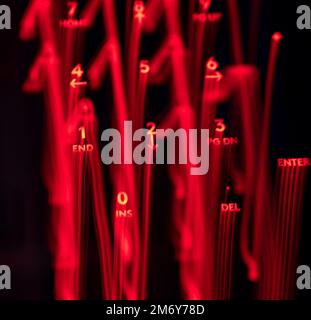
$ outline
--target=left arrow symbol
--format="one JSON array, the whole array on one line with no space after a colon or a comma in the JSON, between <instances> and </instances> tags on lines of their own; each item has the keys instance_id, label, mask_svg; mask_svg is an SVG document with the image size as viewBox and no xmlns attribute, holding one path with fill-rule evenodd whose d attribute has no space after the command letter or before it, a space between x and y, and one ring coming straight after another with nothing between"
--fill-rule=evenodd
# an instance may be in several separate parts
<instances>
[{"instance_id":1,"label":"left arrow symbol","mask_svg":"<svg viewBox=\"0 0 311 320\"><path fill-rule=\"evenodd\" d=\"M75 79L74 79L70 82L70 86L75 89L77 86L83 86L87 85L87 84L86 80L85 82L79 82Z\"/></svg>"}]
</instances>

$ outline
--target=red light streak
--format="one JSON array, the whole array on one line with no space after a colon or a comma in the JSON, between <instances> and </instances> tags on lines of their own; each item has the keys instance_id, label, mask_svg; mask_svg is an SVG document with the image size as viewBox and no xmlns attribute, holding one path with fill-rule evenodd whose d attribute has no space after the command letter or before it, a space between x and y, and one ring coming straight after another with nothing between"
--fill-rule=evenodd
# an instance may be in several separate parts
<instances>
[{"instance_id":1,"label":"red light streak","mask_svg":"<svg viewBox=\"0 0 311 320\"><path fill-rule=\"evenodd\" d=\"M242 48L243 48L242 41L241 32L240 19L238 7L237 2L237 0L230 0L226 2L230 14L228 15L230 26L231 35L231 39L232 57L235 64L242 65L244 60L244 56Z\"/></svg>"},{"instance_id":2,"label":"red light streak","mask_svg":"<svg viewBox=\"0 0 311 320\"><path fill-rule=\"evenodd\" d=\"M145 104L145 99L146 95L147 87L149 80L150 71L151 71L149 64L149 61L143 59L140 63L140 72L138 77L138 81L136 97L135 102L136 108L136 112L134 112L133 118L133 122L135 130L139 129L144 127Z\"/></svg>"},{"instance_id":3,"label":"red light streak","mask_svg":"<svg viewBox=\"0 0 311 320\"><path fill-rule=\"evenodd\" d=\"M271 39L271 43L266 82L264 108L263 115L262 134L260 148L258 170L258 179L256 185L256 196L255 201L256 205L255 210L255 224L259 231L254 238L254 248L253 253L258 264L260 259L259 257L262 253L263 243L262 245L261 232L262 234L264 229L267 236L264 240L271 246L273 234L270 221L272 217L270 213L272 209L271 204L272 203L271 196L272 191L268 190L271 184L268 169L268 153L270 129L271 115L272 102L274 81L280 44L280 42L275 40L273 35Z\"/></svg>"},{"instance_id":4,"label":"red light streak","mask_svg":"<svg viewBox=\"0 0 311 320\"><path fill-rule=\"evenodd\" d=\"M225 68L222 74L218 69L222 60L216 45L218 25L223 14L219 12L210 12L211 0L189 1L189 17L188 34L184 34L179 13L182 0L127 1L127 23L125 53L120 42L115 2L111 0L89 0L81 13L81 19L77 19L78 1L68 1L67 19L62 20L56 2L49 0L31 0L21 24L20 38L28 41L39 35L41 47L24 84L25 92L44 92L46 99L46 148L43 155L43 178L48 192L52 215L52 249L55 274L55 298L60 299L79 299L84 297L87 228L85 222L93 218L100 261L102 299L144 299L148 298L149 261L153 210L154 178L156 165L149 164L139 167L131 163L109 168L109 178L112 182L112 195L108 192L102 170L98 146L98 125L92 101L84 97L86 86L93 90L102 90L107 80L111 82L113 101L108 103L111 119L105 119L122 134L122 142L127 140L123 125L125 120L133 120L133 129L147 127L149 140L148 159L153 158L161 137L155 137L156 122L159 128L210 129L210 172L204 177L189 176L189 165L168 165L167 171L172 187L170 209L171 220L170 231L180 270L180 283L183 299L230 299L233 295L233 262L235 258L236 232L239 232L241 254L251 282L257 282L255 297L283 299L292 297L292 279L290 275L296 260L305 170L311 165L309 158L277 159L278 171L275 202L273 195L268 153L273 91L278 55L283 34L277 32L272 35L264 98L264 108L260 106L259 73L257 67L245 64L238 6L236 0L227 0L233 66ZM86 71L82 67L86 27L91 28L99 11L101 13L105 37L98 53ZM170 97L163 118L149 117L155 121L144 122L150 115L148 96L149 86L156 84L164 87L169 81L171 86ZM141 60L146 33L154 33L158 27L164 35L162 44L150 60ZM260 6L260 0L254 0L252 7L249 48L249 61L256 63L258 18L256 11ZM224 101L229 106L225 116L217 106ZM241 208L232 200L231 195L241 196ZM225 132L232 131L235 137L225 137ZM241 228L237 230L237 221L241 217ZM89 81L81 81L86 73ZM130 147L125 142L123 150ZM219 56L219 63L213 57Z\"/></svg>"},{"instance_id":5,"label":"red light streak","mask_svg":"<svg viewBox=\"0 0 311 320\"><path fill-rule=\"evenodd\" d=\"M217 268L215 286L216 290L215 295L216 300L226 300L231 298L232 292L232 285L233 263L235 235L236 231L236 214L228 214L228 212L233 213L239 212L239 209L237 209L237 204L222 204L222 208L220 215L218 235L217 260ZM230 212L230 206L233 207ZM223 208L224 206L227 208Z\"/></svg>"},{"instance_id":6,"label":"red light streak","mask_svg":"<svg viewBox=\"0 0 311 320\"><path fill-rule=\"evenodd\" d=\"M273 41L278 42L282 40L283 39L283 35L279 32L275 32L272 36Z\"/></svg>"},{"instance_id":7,"label":"red light streak","mask_svg":"<svg viewBox=\"0 0 311 320\"><path fill-rule=\"evenodd\" d=\"M262 0L254 0L249 4L251 5L249 19L249 34L248 38L249 46L249 52L248 57L249 63L256 64L257 60L258 50L258 36L260 32L260 16L262 12Z\"/></svg>"},{"instance_id":8,"label":"red light streak","mask_svg":"<svg viewBox=\"0 0 311 320\"><path fill-rule=\"evenodd\" d=\"M299 241L299 234L301 219L301 206L303 198L303 190L305 183L307 166L293 165L298 163L298 159L294 159L293 163L289 158L290 166L279 166L277 170L276 191L276 201L273 210L274 224L274 238L272 244L272 252L264 258L273 262L273 267L266 263L264 264L266 277L262 281L258 294L259 298L283 300L293 299L295 292L295 271L297 264L297 256ZM302 164L307 162L308 159L300 159Z\"/></svg>"}]
</instances>

